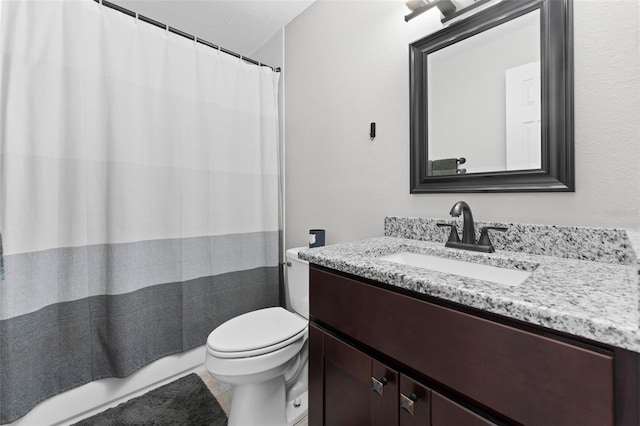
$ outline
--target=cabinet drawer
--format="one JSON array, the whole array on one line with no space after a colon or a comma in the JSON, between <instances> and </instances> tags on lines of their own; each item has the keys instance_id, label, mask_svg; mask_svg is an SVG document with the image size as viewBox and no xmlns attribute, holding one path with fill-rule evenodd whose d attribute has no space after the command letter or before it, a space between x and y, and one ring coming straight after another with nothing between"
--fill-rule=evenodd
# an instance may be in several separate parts
<instances>
[{"instance_id":1,"label":"cabinet drawer","mask_svg":"<svg viewBox=\"0 0 640 426\"><path fill-rule=\"evenodd\" d=\"M431 426L495 426L495 424L439 394L436 391L431 393L432 405Z\"/></svg>"},{"instance_id":2,"label":"cabinet drawer","mask_svg":"<svg viewBox=\"0 0 640 426\"><path fill-rule=\"evenodd\" d=\"M613 425L613 359L609 356L437 305L317 269L311 267L310 272L310 313L313 318L379 351L436 381L517 422L528 425Z\"/></svg>"}]
</instances>

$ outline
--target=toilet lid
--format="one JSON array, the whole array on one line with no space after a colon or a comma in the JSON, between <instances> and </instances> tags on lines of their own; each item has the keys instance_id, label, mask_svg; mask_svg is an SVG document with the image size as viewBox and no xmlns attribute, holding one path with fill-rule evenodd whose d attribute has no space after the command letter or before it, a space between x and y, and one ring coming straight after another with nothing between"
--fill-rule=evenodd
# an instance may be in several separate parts
<instances>
[{"instance_id":1,"label":"toilet lid","mask_svg":"<svg viewBox=\"0 0 640 426\"><path fill-rule=\"evenodd\" d=\"M221 325L211 332L207 340L207 346L217 352L227 352L231 353L246 352L252 352L264 348L269 348L284 342L298 335L306 329L308 322L303 318L280 307L272 307L246 313L231 319Z\"/></svg>"}]
</instances>

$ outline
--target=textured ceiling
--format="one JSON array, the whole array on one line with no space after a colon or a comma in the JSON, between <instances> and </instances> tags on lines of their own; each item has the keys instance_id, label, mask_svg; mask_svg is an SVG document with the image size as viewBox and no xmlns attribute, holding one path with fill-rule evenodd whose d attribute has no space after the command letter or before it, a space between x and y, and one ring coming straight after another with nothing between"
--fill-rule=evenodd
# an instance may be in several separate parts
<instances>
[{"instance_id":1,"label":"textured ceiling","mask_svg":"<svg viewBox=\"0 0 640 426\"><path fill-rule=\"evenodd\" d=\"M218 45L249 57L278 31L310 5L315 0L109 0L123 7Z\"/></svg>"}]
</instances>

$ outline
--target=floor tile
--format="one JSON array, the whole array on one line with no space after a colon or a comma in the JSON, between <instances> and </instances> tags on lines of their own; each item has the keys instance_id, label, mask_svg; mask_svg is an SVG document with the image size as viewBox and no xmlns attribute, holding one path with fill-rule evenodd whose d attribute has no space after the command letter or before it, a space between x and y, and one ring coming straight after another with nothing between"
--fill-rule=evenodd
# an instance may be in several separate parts
<instances>
[{"instance_id":1,"label":"floor tile","mask_svg":"<svg viewBox=\"0 0 640 426\"><path fill-rule=\"evenodd\" d=\"M198 374L214 396L216 397L219 395L231 390L233 386L232 385L216 381L207 371L198 373Z\"/></svg>"}]
</instances>

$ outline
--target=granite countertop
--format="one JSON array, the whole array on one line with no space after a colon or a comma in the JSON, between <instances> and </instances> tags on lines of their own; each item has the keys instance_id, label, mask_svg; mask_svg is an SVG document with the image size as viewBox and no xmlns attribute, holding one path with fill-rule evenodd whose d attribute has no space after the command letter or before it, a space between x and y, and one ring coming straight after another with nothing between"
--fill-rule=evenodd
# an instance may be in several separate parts
<instances>
[{"instance_id":1,"label":"granite countertop","mask_svg":"<svg viewBox=\"0 0 640 426\"><path fill-rule=\"evenodd\" d=\"M299 257L311 263L498 314L640 353L638 261L627 243L621 243L620 262L612 258L587 260L498 249L492 254L445 248L443 242L425 241L418 239L387 236L299 251ZM379 256L405 251L529 271L531 275L519 286L511 286L380 260ZM631 235L624 241L634 243L637 235Z\"/></svg>"}]
</instances>

